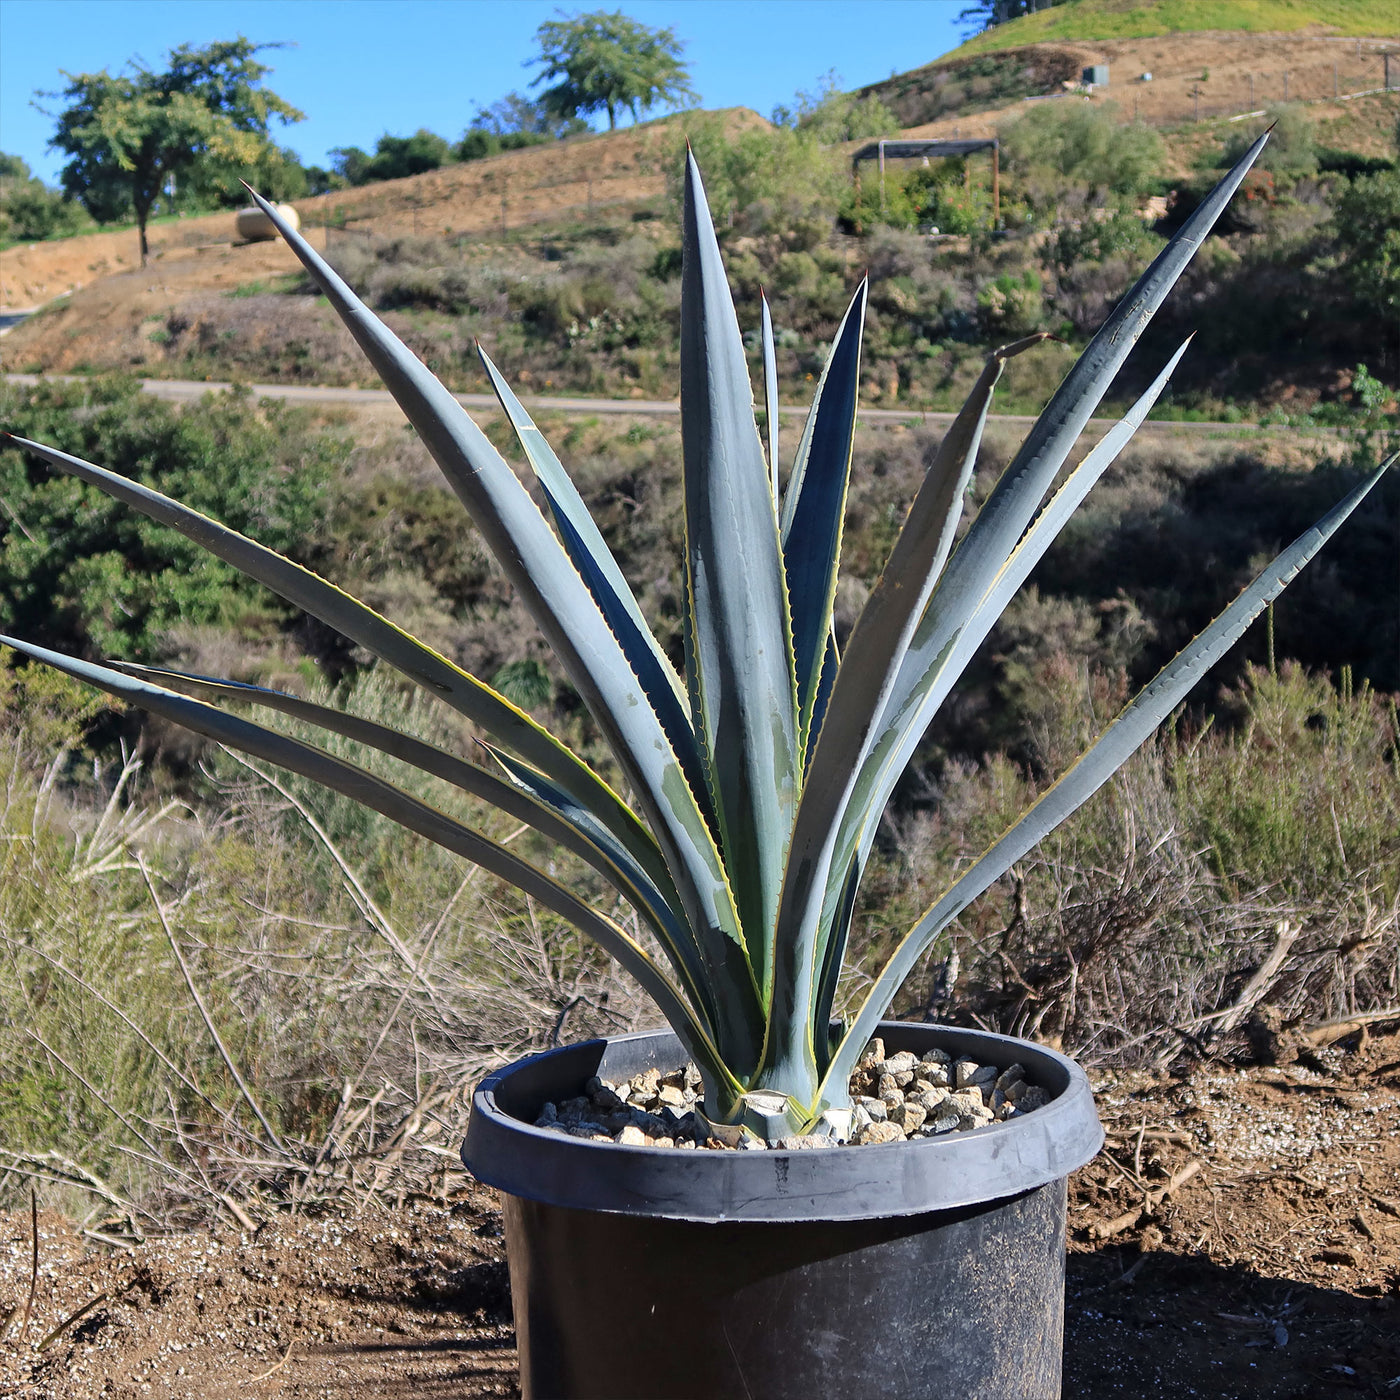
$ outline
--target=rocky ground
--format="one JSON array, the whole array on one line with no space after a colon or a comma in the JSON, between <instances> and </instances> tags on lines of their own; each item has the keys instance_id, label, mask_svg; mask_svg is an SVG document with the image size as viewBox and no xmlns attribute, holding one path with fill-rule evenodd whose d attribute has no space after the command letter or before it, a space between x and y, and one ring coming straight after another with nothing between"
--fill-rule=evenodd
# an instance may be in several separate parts
<instances>
[{"instance_id":1,"label":"rocky ground","mask_svg":"<svg viewBox=\"0 0 1400 1400\"><path fill-rule=\"evenodd\" d=\"M1278 1399L1400 1395L1400 1035L1386 1035L1351 1049L1313 1052L1293 1066L1240 1069L1209 1062L1179 1076L1098 1076L1095 1091L1109 1137L1105 1152L1072 1182L1064 1394L1073 1397L1242 1397ZM313 1400L510 1396L519 1393L498 1204L489 1189L447 1177L444 1190L389 1205L372 1195L308 1217L277 1217L253 1231L187 1234L117 1248L48 1213L39 1216L39 1267L26 1327L32 1248L28 1213L0 1217L0 1395L72 1400L101 1396Z\"/></svg>"}]
</instances>

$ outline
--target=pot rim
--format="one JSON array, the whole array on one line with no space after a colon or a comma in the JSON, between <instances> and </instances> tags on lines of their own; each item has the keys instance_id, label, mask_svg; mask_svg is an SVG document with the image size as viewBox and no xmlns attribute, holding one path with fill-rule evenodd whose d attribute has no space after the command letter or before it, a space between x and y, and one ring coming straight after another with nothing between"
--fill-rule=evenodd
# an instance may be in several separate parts
<instances>
[{"instance_id":1,"label":"pot rim","mask_svg":"<svg viewBox=\"0 0 1400 1400\"><path fill-rule=\"evenodd\" d=\"M617 1080L651 1066L673 1068L687 1058L673 1032L662 1030L582 1043L526 1057L488 1075L475 1090L462 1159L474 1177L511 1195L560 1207L705 1222L875 1219L957 1209L1006 1199L1068 1175L1096 1155L1104 1140L1087 1077L1073 1059L1032 1041L959 1027L884 1021L878 1031L890 1051L941 1048L1001 1066L1022 1063L1031 1079L1054 1092L1051 1102L1019 1118L935 1137L874 1146L754 1151L687 1151L590 1141L532 1125L544 1100L574 1096L594 1073Z\"/></svg>"}]
</instances>

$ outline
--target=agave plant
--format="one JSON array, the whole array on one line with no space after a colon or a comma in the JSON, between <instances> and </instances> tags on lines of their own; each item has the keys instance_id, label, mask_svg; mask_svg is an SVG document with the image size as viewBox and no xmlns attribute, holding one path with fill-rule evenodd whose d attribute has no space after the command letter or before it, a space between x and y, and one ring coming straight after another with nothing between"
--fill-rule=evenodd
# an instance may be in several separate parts
<instances>
[{"instance_id":1,"label":"agave plant","mask_svg":"<svg viewBox=\"0 0 1400 1400\"><path fill-rule=\"evenodd\" d=\"M1005 362L1038 338L996 350L930 464L882 574L842 650L833 633L833 609L855 422L866 285L859 286L834 341L787 481L781 484L772 322L762 307L766 445L757 429L749 368L697 167L687 157L680 377L686 543L683 675L651 634L628 584L559 460L486 355L481 359L547 504L548 517L461 406L267 202L258 199L393 392L541 628L609 744L624 783L620 791L502 695L317 575L159 493L51 448L15 438L18 445L175 529L356 642L480 726L487 758L478 765L380 725L268 689L115 662L99 666L4 637L17 650L223 743L285 767L355 799L509 881L598 941L653 997L702 1072L710 1123L769 1139L840 1126L851 1068L906 974L960 912L1108 779L1362 500L1385 466L1288 548L1129 704L1079 760L917 919L840 1032L832 1030L833 1004L860 881L883 808L926 727L1013 593L1160 396L1186 345L1042 505L1074 444L1125 358L1264 145L1262 137L1160 254L1070 371L959 544L954 539L995 385ZM636 911L649 943L524 859L356 765L222 709L219 702L263 706L381 751L482 798L582 858Z\"/></svg>"}]
</instances>

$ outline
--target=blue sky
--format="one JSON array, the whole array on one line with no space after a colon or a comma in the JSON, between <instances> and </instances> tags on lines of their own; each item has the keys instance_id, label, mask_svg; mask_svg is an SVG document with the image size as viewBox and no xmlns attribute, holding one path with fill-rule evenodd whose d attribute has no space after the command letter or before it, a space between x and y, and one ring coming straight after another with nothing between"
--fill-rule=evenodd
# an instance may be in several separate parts
<instances>
[{"instance_id":1,"label":"blue sky","mask_svg":"<svg viewBox=\"0 0 1400 1400\"><path fill-rule=\"evenodd\" d=\"M54 123L30 105L35 90L62 87L60 72L118 71L133 55L159 67L169 49L181 43L206 43L243 33L255 42L292 41L296 46L262 55L275 69L266 84L307 114L307 121L280 130L279 143L292 147L305 162L326 165L330 148L356 144L370 150L381 133L407 134L424 125L454 140L469 123L477 103L488 105L512 89L525 90L535 70L526 68L537 26L561 7L532 0L140 0L0 0L0 149L23 157L37 174L54 183L61 162L45 149ZM707 107L749 106L765 114L834 69L848 89L927 63L961 42L957 17L967 0L594 0L562 6L568 12L617 7L648 26L671 26L684 42L693 84Z\"/></svg>"}]
</instances>

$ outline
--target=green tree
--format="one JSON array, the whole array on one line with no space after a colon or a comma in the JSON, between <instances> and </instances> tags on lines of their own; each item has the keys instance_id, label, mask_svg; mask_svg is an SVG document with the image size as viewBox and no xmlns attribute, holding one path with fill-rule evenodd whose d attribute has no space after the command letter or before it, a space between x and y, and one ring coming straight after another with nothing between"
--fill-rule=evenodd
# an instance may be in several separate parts
<instances>
[{"instance_id":1,"label":"green tree","mask_svg":"<svg viewBox=\"0 0 1400 1400\"><path fill-rule=\"evenodd\" d=\"M402 178L436 169L458 158L448 140L425 128L420 128L409 137L394 136L387 133L378 138L373 156L357 146L331 149L332 169L341 184L356 186L374 182Z\"/></svg>"},{"instance_id":2,"label":"green tree","mask_svg":"<svg viewBox=\"0 0 1400 1400\"><path fill-rule=\"evenodd\" d=\"M970 32L979 33L1030 14L1065 3L1065 0L977 0L958 14L958 22Z\"/></svg>"},{"instance_id":3,"label":"green tree","mask_svg":"<svg viewBox=\"0 0 1400 1400\"><path fill-rule=\"evenodd\" d=\"M277 202L290 202L312 194L310 172L303 167L294 151L268 142L253 162L236 164L209 161L190 173L183 186L181 204L201 209L243 207L247 202L247 195L241 183L244 179L263 196Z\"/></svg>"},{"instance_id":4,"label":"green tree","mask_svg":"<svg viewBox=\"0 0 1400 1400\"><path fill-rule=\"evenodd\" d=\"M203 172L256 166L268 148L270 123L301 121L303 114L260 84L270 69L254 56L271 45L256 45L241 36L202 47L183 45L168 53L169 67L159 72L133 58L124 73L63 74L68 87L46 96L63 100L51 146L70 157L62 172L63 188L101 222L135 215L143 266L148 259L147 223L158 197L174 183Z\"/></svg>"},{"instance_id":5,"label":"green tree","mask_svg":"<svg viewBox=\"0 0 1400 1400\"><path fill-rule=\"evenodd\" d=\"M378 139L375 154L368 162L363 173L363 183L402 178L436 169L452 160L451 144L442 137L425 128L420 128L409 137L397 137L386 133Z\"/></svg>"},{"instance_id":6,"label":"green tree","mask_svg":"<svg viewBox=\"0 0 1400 1400\"><path fill-rule=\"evenodd\" d=\"M587 129L587 123L580 117L564 118L551 111L542 100L514 90L487 108L478 105L473 121L452 151L458 161L476 160L508 151L544 143Z\"/></svg>"},{"instance_id":7,"label":"green tree","mask_svg":"<svg viewBox=\"0 0 1400 1400\"><path fill-rule=\"evenodd\" d=\"M580 117L564 118L549 109L542 98L535 98L517 91L512 91L488 107L478 105L470 130L486 131L501 137L520 135L560 138L587 129L587 124Z\"/></svg>"},{"instance_id":8,"label":"green tree","mask_svg":"<svg viewBox=\"0 0 1400 1400\"><path fill-rule=\"evenodd\" d=\"M842 91L839 75L832 69L822 77L815 92L798 90L791 106L780 104L773 109L771 119L774 124L805 132L822 144L828 145L865 138L891 136L900 130L898 119L877 96L862 97Z\"/></svg>"},{"instance_id":9,"label":"green tree","mask_svg":"<svg viewBox=\"0 0 1400 1400\"><path fill-rule=\"evenodd\" d=\"M629 110L634 122L656 105L683 106L697 101L680 58L683 46L671 28L651 29L618 12L597 11L544 22L535 32L540 54L530 62L545 67L530 85L553 82L541 95L548 112L566 119L606 110L610 129L615 128L619 108Z\"/></svg>"},{"instance_id":10,"label":"green tree","mask_svg":"<svg viewBox=\"0 0 1400 1400\"><path fill-rule=\"evenodd\" d=\"M366 183L367 177L365 173L373 157L359 146L350 146L330 149L332 180L340 187L347 185L354 186Z\"/></svg>"}]
</instances>

